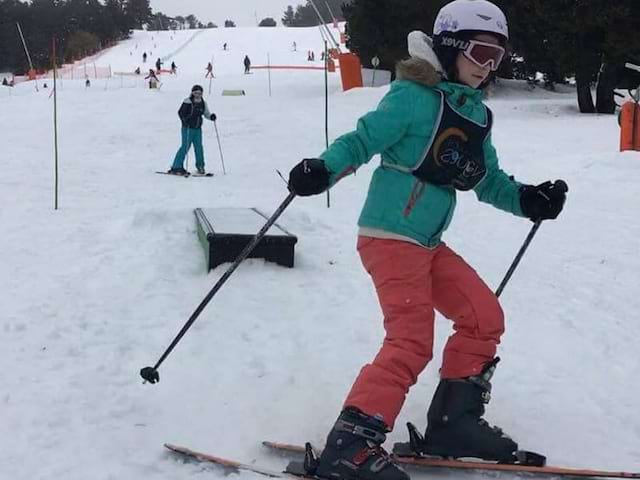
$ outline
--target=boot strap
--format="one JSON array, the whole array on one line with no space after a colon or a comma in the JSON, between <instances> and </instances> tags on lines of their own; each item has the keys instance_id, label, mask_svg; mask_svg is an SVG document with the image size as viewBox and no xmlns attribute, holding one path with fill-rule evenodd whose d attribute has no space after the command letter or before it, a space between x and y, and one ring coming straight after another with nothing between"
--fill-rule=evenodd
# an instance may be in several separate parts
<instances>
[{"instance_id":1,"label":"boot strap","mask_svg":"<svg viewBox=\"0 0 640 480\"><path fill-rule=\"evenodd\" d=\"M375 446L373 447L365 448L356 454L352 461L353 463L359 467L366 463L371 457L377 456L378 458L368 467L372 472L376 473L384 469L388 465L392 463L388 453L380 446Z\"/></svg>"},{"instance_id":2,"label":"boot strap","mask_svg":"<svg viewBox=\"0 0 640 480\"><path fill-rule=\"evenodd\" d=\"M386 440L386 436L385 434L370 428L365 427L349 422L343 420L339 420L336 424L335 427L337 430L353 434L364 438L370 440L375 443L379 445L383 444Z\"/></svg>"}]
</instances>

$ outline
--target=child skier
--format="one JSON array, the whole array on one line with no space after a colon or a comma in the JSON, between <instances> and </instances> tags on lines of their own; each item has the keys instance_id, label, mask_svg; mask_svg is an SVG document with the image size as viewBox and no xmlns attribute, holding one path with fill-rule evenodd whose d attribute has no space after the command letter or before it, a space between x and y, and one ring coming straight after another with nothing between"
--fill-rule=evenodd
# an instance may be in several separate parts
<instances>
[{"instance_id":1,"label":"child skier","mask_svg":"<svg viewBox=\"0 0 640 480\"><path fill-rule=\"evenodd\" d=\"M208 78L215 78L215 76L213 74L213 66L211 62L208 62L206 69L205 79Z\"/></svg>"},{"instance_id":2,"label":"child skier","mask_svg":"<svg viewBox=\"0 0 640 480\"><path fill-rule=\"evenodd\" d=\"M156 75L153 69L149 69L149 74L144 79L149 81L149 87L150 89L154 89L158 88L159 80Z\"/></svg>"},{"instance_id":3,"label":"child skier","mask_svg":"<svg viewBox=\"0 0 640 480\"><path fill-rule=\"evenodd\" d=\"M483 90L500 64L508 39L507 20L499 8L486 0L455 0L441 9L435 21L433 41L420 31L409 34L409 59L398 64L398 78L375 110L359 118L356 130L337 139L319 158L300 161L290 172L289 188L300 197L322 193L380 152L382 164L374 171L359 223L358 251L365 268L373 280L384 316L386 335L380 351L372 362L362 368L327 439L315 474L327 478L358 478L368 480L408 480L407 474L381 448L399 413L407 393L432 357L435 309L454 322L454 333L445 345L440 381L427 413L428 423L422 453L448 457L474 457L503 462L513 462L517 444L482 418L491 388L490 380L497 363L496 350L504 330L504 316L496 296L470 266L440 239L454 213L457 191L473 190L479 200L511 213L536 221L556 218L563 208L566 190L549 182L534 186L521 184L501 170L491 138L492 113L482 102Z\"/></svg>"},{"instance_id":4,"label":"child skier","mask_svg":"<svg viewBox=\"0 0 640 480\"><path fill-rule=\"evenodd\" d=\"M203 98L203 87L195 84L192 88L190 97L186 98L183 102L178 112L182 125L181 133L182 139L181 146L175 156L173 164L168 173L179 175L189 175L183 166L185 157L192 143L193 144L196 158L196 169L199 174L205 174L205 166L202 142L202 115L211 121L215 121L217 117L214 113L210 113L208 106Z\"/></svg>"}]
</instances>

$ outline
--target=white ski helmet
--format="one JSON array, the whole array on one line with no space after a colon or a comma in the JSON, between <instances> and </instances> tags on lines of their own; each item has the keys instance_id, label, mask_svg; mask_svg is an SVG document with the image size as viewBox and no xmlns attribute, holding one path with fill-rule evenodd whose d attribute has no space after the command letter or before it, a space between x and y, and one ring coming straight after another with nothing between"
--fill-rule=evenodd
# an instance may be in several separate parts
<instances>
[{"instance_id":1,"label":"white ski helmet","mask_svg":"<svg viewBox=\"0 0 640 480\"><path fill-rule=\"evenodd\" d=\"M495 35L502 46L506 47L508 40L508 27L506 17L499 7L486 0L456 0L444 6L439 12L434 23L433 36L433 48L444 70L445 76L452 81L456 78L455 65L458 53L466 48L473 36L479 33L490 33Z\"/></svg>"},{"instance_id":2,"label":"white ski helmet","mask_svg":"<svg viewBox=\"0 0 640 480\"><path fill-rule=\"evenodd\" d=\"M437 36L444 32L448 32L455 33L464 31L485 32L496 34L506 42L509 37L507 20L501 9L494 4L486 0L456 0L444 6L439 12L435 21L432 35Z\"/></svg>"}]
</instances>

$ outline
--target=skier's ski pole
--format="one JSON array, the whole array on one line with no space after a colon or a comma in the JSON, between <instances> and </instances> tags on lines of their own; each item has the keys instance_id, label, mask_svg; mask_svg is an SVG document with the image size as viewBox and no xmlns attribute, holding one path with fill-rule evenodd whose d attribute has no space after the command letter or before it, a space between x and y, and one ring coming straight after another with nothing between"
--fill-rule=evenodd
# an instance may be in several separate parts
<instances>
[{"instance_id":1,"label":"skier's ski pole","mask_svg":"<svg viewBox=\"0 0 640 480\"><path fill-rule=\"evenodd\" d=\"M536 220L520 249L495 293L496 297L499 297L513 274L519 263L542 223L542 220ZM563 180L559 180L554 183L554 187L566 193L569 190L567 185Z\"/></svg>"},{"instance_id":2,"label":"skier's ski pole","mask_svg":"<svg viewBox=\"0 0 640 480\"><path fill-rule=\"evenodd\" d=\"M186 170L188 173L189 169L189 151L191 147L190 130L191 129L187 128L187 135L186 154Z\"/></svg>"},{"instance_id":3,"label":"skier's ski pole","mask_svg":"<svg viewBox=\"0 0 640 480\"><path fill-rule=\"evenodd\" d=\"M219 148L220 156L223 169L223 174L227 175L226 174L226 170L225 167L223 154L218 130L216 121L214 119L214 125L216 133L217 140Z\"/></svg>"},{"instance_id":4,"label":"skier's ski pole","mask_svg":"<svg viewBox=\"0 0 640 480\"><path fill-rule=\"evenodd\" d=\"M520 249L495 293L496 297L499 297L515 270L528 247L539 228L541 224L542 220L537 220L534 224Z\"/></svg>"},{"instance_id":5,"label":"skier's ski pole","mask_svg":"<svg viewBox=\"0 0 640 480\"><path fill-rule=\"evenodd\" d=\"M213 297L236 269L248 256L254 249L264 236L268 230L274 223L296 196L292 191L285 199L252 240L238 256L234 262L220 278L198 306L172 342L153 367L145 367L140 370L140 374L144 380L153 384L159 381L159 376L158 369L163 362L183 337Z\"/></svg>"}]
</instances>

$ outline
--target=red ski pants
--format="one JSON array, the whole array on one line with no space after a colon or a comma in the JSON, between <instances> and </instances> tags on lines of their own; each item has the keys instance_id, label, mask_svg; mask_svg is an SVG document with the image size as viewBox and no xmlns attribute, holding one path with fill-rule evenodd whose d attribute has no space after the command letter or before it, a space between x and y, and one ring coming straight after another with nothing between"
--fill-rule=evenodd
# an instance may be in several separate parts
<instances>
[{"instance_id":1,"label":"red ski pants","mask_svg":"<svg viewBox=\"0 0 640 480\"><path fill-rule=\"evenodd\" d=\"M372 277L384 316L385 339L379 352L373 361L362 368L344 404L357 408L369 415L380 417L392 429L410 387L416 383L418 376L432 358L434 331L434 308L453 322L454 333L448 340L444 349L441 378L461 378L480 373L485 363L494 358L497 346L504 331L504 317L496 296L464 260L444 244L432 250L407 242L360 236L358 240L358 249L364 267Z\"/></svg>"}]
</instances>

